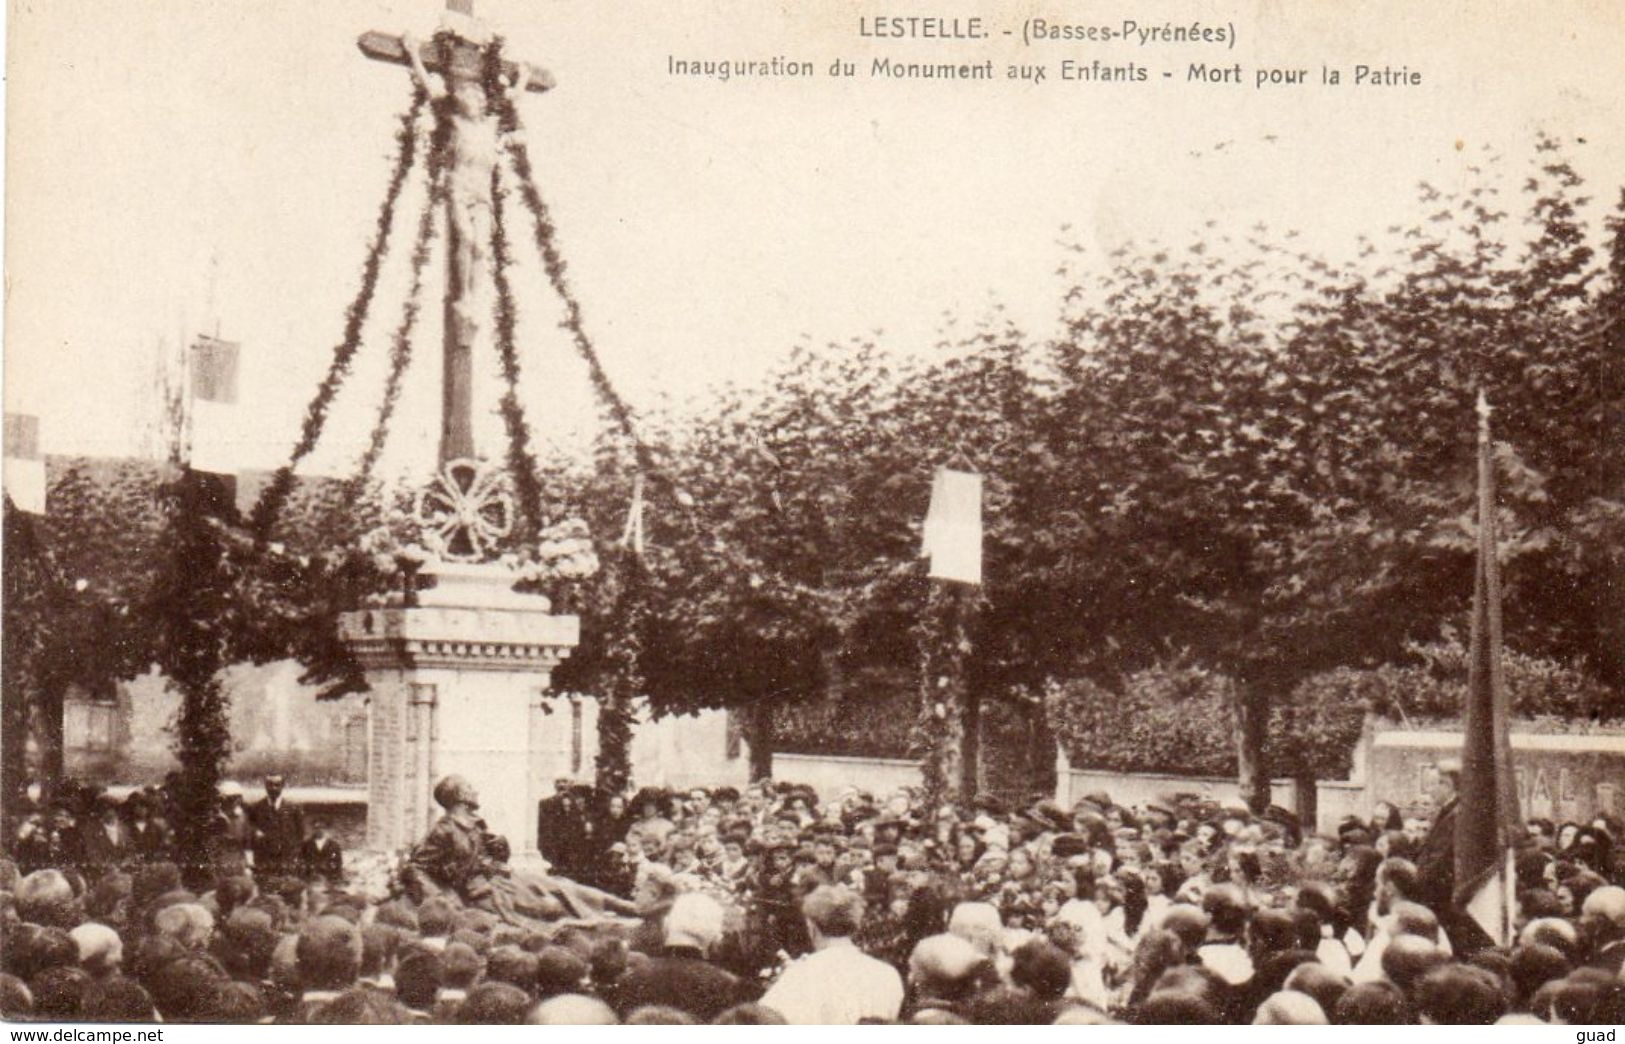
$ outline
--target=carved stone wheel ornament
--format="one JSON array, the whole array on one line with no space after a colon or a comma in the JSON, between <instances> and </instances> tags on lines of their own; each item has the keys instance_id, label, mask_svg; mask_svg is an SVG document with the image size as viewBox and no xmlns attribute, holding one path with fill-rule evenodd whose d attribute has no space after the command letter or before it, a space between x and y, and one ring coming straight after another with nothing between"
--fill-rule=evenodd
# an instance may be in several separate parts
<instances>
[{"instance_id":1,"label":"carved stone wheel ornament","mask_svg":"<svg viewBox=\"0 0 1625 1044\"><path fill-rule=\"evenodd\" d=\"M514 504L505 473L485 462L464 458L447 462L432 482L419 492L415 512L425 546L447 561L478 562L493 557L496 544L511 531L514 519Z\"/></svg>"}]
</instances>

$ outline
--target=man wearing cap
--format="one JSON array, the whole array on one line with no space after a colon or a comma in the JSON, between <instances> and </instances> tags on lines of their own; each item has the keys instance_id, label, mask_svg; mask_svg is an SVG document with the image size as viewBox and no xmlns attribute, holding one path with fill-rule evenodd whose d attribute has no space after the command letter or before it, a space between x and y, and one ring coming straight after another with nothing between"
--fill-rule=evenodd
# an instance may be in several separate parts
<instances>
[{"instance_id":1,"label":"man wearing cap","mask_svg":"<svg viewBox=\"0 0 1625 1044\"><path fill-rule=\"evenodd\" d=\"M248 808L248 814L253 826L252 845L256 870L262 876L289 876L298 874L300 849L305 839L305 828L302 810L284 799L285 779L280 775L269 775L264 779L265 797Z\"/></svg>"},{"instance_id":2,"label":"man wearing cap","mask_svg":"<svg viewBox=\"0 0 1625 1044\"><path fill-rule=\"evenodd\" d=\"M252 860L251 844L253 827L244 808L242 786L234 781L227 780L219 784L217 791L219 801L209 844L211 859L219 876L238 876L247 872Z\"/></svg>"},{"instance_id":3,"label":"man wearing cap","mask_svg":"<svg viewBox=\"0 0 1625 1044\"><path fill-rule=\"evenodd\" d=\"M128 833L119 816L119 803L110 795L103 794L96 799L96 816L83 821L80 826L79 850L82 872L87 879L93 882L106 872L124 864L131 857L131 847Z\"/></svg>"}]
</instances>

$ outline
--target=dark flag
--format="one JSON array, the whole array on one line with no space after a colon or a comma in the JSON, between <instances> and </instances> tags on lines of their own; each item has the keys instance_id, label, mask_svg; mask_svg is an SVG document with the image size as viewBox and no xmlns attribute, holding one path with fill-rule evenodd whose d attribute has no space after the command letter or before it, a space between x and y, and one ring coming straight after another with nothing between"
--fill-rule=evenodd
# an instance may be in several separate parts
<instances>
[{"instance_id":1,"label":"dark flag","mask_svg":"<svg viewBox=\"0 0 1625 1044\"><path fill-rule=\"evenodd\" d=\"M1488 402L1481 391L1478 403L1478 543L1471 632L1470 667L1455 835L1455 906L1464 909L1499 946L1509 943L1515 887L1512 850L1519 823L1509 738L1510 703L1502 668L1502 628L1500 578L1496 554L1495 481Z\"/></svg>"}]
</instances>

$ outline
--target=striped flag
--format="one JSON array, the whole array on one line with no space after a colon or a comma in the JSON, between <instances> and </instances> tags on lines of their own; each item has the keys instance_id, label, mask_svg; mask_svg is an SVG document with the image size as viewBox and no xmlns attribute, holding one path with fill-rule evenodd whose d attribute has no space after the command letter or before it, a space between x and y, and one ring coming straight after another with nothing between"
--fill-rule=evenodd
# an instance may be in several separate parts
<instances>
[{"instance_id":1,"label":"striped flag","mask_svg":"<svg viewBox=\"0 0 1625 1044\"><path fill-rule=\"evenodd\" d=\"M934 578L978 585L982 582L983 534L982 519L982 475L939 467L934 474L931 499L923 530L922 553L930 558L929 575Z\"/></svg>"},{"instance_id":2,"label":"striped flag","mask_svg":"<svg viewBox=\"0 0 1625 1044\"><path fill-rule=\"evenodd\" d=\"M1489 405L1481 391L1478 403L1478 542L1471 631L1470 665L1454 852L1455 905L1465 910L1498 945L1510 944L1516 888L1512 853L1519 820L1509 738L1510 703L1502 668L1501 588L1496 554L1495 475L1491 446Z\"/></svg>"},{"instance_id":3,"label":"striped flag","mask_svg":"<svg viewBox=\"0 0 1625 1044\"><path fill-rule=\"evenodd\" d=\"M40 424L38 416L6 412L4 416L4 489L17 509L42 516L46 511L46 472L44 458L40 448Z\"/></svg>"}]
</instances>

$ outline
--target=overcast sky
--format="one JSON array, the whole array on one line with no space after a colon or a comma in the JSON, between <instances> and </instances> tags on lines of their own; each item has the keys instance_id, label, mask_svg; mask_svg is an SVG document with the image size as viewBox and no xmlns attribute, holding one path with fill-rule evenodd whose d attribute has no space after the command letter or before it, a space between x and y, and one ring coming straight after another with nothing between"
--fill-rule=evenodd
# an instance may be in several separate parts
<instances>
[{"instance_id":1,"label":"overcast sky","mask_svg":"<svg viewBox=\"0 0 1625 1044\"><path fill-rule=\"evenodd\" d=\"M552 69L559 88L521 102L542 191L553 207L574 286L610 374L634 405L699 396L716 381L755 375L804 336L819 344L879 330L897 351L923 351L936 340L945 310L973 320L997 301L1039 335L1054 328L1060 228L1069 224L1096 256L1130 238L1185 242L1209 220L1240 229L1262 219L1330 255L1352 255L1354 237L1414 218L1417 181L1459 186L1489 148L1522 165L1538 127L1565 137L1597 197L1611 205L1625 181L1625 10L1617 2L1237 3L950 3L901 10L837 0L809 3L477 0L479 11L509 38L509 51ZM388 171L395 118L409 99L405 70L365 60L354 41L366 29L434 33L440 0L140 0L11 0L8 39L6 409L42 414L48 451L127 452L150 409L150 376L158 346L207 329L244 343L246 463L277 464L338 338ZM518 272L530 410L547 433L581 420L588 390L533 261ZM1117 25L1140 9L1182 22L1234 23L1238 46L1090 44L1021 48L1021 19L1073 11L1082 23ZM335 413L336 447L366 432L381 381L380 361L399 310L404 227L350 394ZM882 82L865 75L877 54L910 61L1046 62L1044 85ZM974 44L858 38L861 15L981 13L995 36ZM419 370L397 425L396 457L430 456L437 423L436 310L429 310ZM816 79L730 82L667 76L667 59L807 59ZM1421 70L1422 87L1318 87L1319 68L1366 62ZM1153 78L1144 84L1054 82L1061 58L1145 64ZM1236 88L1183 83L1189 62L1242 63L1248 82ZM1307 87L1257 91L1250 80L1259 63L1309 70ZM837 56L859 63L851 82L822 75Z\"/></svg>"}]
</instances>

